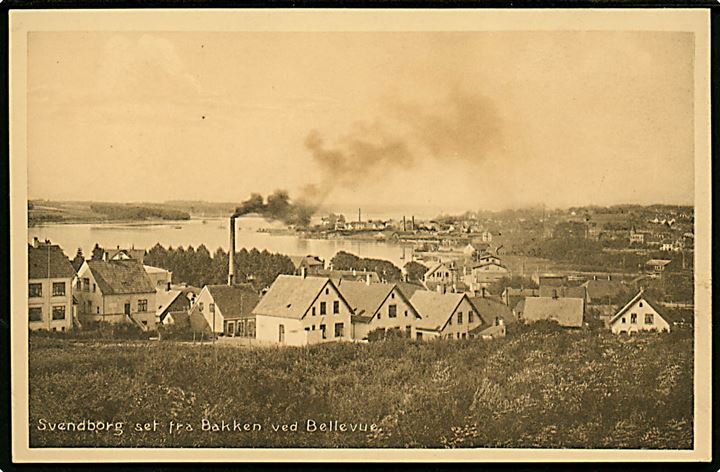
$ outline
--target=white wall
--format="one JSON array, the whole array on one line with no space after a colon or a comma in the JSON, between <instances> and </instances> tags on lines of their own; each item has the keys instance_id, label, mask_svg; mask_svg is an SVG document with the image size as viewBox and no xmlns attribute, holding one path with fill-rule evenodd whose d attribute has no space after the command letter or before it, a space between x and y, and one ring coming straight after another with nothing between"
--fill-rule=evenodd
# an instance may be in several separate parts
<instances>
[{"instance_id":1,"label":"white wall","mask_svg":"<svg viewBox=\"0 0 720 472\"><path fill-rule=\"evenodd\" d=\"M72 327L73 323L72 319L73 315L72 292L73 294L72 278L58 278L54 279L29 279L29 284L42 284L42 297L28 297L28 307L31 308L37 307L42 309L42 321L29 321L29 311L24 315L28 321L30 330L38 330L43 329L47 330L66 331ZM61 320L52 320L52 308L55 306L65 306L65 318ZM65 296L52 296L52 290L53 283L61 283L65 283Z\"/></svg>"},{"instance_id":2,"label":"white wall","mask_svg":"<svg viewBox=\"0 0 720 472\"><path fill-rule=\"evenodd\" d=\"M262 342L294 346L302 346L307 344L307 336L302 321L298 319L283 318L263 315L256 315L256 334L255 339ZM281 343L279 334L281 324L284 328L284 338Z\"/></svg>"},{"instance_id":3,"label":"white wall","mask_svg":"<svg viewBox=\"0 0 720 472\"><path fill-rule=\"evenodd\" d=\"M656 310L641 298L634 303L619 317L611 324L611 331L615 334L622 332L654 331L670 331L670 327L667 321L662 318ZM650 324L645 324L645 314L653 314L653 322ZM632 324L632 314L637 314L637 322Z\"/></svg>"}]
</instances>

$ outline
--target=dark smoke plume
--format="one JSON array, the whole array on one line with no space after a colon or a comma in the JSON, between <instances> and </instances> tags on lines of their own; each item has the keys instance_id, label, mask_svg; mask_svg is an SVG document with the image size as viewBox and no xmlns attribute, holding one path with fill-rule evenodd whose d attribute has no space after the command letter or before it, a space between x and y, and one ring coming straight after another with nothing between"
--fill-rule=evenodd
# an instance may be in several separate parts
<instances>
[{"instance_id":1,"label":"dark smoke plume","mask_svg":"<svg viewBox=\"0 0 720 472\"><path fill-rule=\"evenodd\" d=\"M320 168L321 180L319 186L309 186L320 202L337 186L356 189L380 176L384 173L412 167L422 159L441 161L460 161L479 165L495 151L503 147L501 120L493 102L484 97L463 93L456 88L451 90L447 97L434 105L426 106L395 101L389 104L387 116L391 122L355 123L350 132L340 138L331 146L319 131L313 129L306 138L305 145Z\"/></svg>"},{"instance_id":2,"label":"dark smoke plume","mask_svg":"<svg viewBox=\"0 0 720 472\"><path fill-rule=\"evenodd\" d=\"M252 194L250 198L237 207L233 217L239 217L252 213L257 214L267 219L272 220L281 221L287 224L305 227L309 225L311 217L316 211L316 207L302 200L295 202L291 202L288 193L283 190L276 190L274 193L268 196L266 202L260 194Z\"/></svg>"}]
</instances>

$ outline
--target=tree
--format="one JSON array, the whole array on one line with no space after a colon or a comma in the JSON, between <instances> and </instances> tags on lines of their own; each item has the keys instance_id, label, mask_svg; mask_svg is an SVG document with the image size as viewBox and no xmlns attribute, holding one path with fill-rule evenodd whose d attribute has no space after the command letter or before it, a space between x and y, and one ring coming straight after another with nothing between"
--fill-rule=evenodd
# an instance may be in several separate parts
<instances>
[{"instance_id":1,"label":"tree","mask_svg":"<svg viewBox=\"0 0 720 472\"><path fill-rule=\"evenodd\" d=\"M92 251L92 257L91 255L92 260L102 260L103 256L105 252L103 248L98 245L100 244L96 243Z\"/></svg>"},{"instance_id":2,"label":"tree","mask_svg":"<svg viewBox=\"0 0 720 472\"><path fill-rule=\"evenodd\" d=\"M405 272L407 275L408 281L422 281L426 272L427 272L428 268L422 264L415 261L411 261L406 263L404 267Z\"/></svg>"},{"instance_id":3,"label":"tree","mask_svg":"<svg viewBox=\"0 0 720 472\"><path fill-rule=\"evenodd\" d=\"M75 270L77 272L85 261L85 259L81 248L78 248L76 255L73 259L72 258L71 264Z\"/></svg>"}]
</instances>

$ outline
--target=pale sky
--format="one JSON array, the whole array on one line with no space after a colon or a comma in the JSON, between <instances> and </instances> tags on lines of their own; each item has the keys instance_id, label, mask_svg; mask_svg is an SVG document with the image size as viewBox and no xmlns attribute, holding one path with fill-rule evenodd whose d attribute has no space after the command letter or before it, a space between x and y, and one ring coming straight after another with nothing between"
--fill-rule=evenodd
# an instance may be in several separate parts
<instances>
[{"instance_id":1,"label":"pale sky","mask_svg":"<svg viewBox=\"0 0 720 472\"><path fill-rule=\"evenodd\" d=\"M497 209L540 204L556 207L591 204L640 203L693 203L693 37L691 33L642 32L315 33L94 33L32 32L28 40L28 197L67 200L126 201L204 200L241 202L253 192L267 194L278 188L289 190L291 197L322 200L327 207L402 205L453 210Z\"/></svg>"}]
</instances>

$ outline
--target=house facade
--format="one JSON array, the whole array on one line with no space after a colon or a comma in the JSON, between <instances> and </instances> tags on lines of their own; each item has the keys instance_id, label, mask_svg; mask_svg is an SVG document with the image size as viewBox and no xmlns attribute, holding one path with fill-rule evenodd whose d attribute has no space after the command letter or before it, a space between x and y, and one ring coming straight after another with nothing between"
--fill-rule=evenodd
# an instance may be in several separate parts
<instances>
[{"instance_id":1,"label":"house facade","mask_svg":"<svg viewBox=\"0 0 720 472\"><path fill-rule=\"evenodd\" d=\"M641 290L610 319L609 324L612 333L616 334L623 333L633 333L641 331L670 331L670 325L667 320L663 317L656 303L648 298Z\"/></svg>"},{"instance_id":2,"label":"house facade","mask_svg":"<svg viewBox=\"0 0 720 472\"><path fill-rule=\"evenodd\" d=\"M235 336L254 337L254 319L252 312L259 302L259 295L250 284L237 284L235 285L205 285L196 299L190 311L191 330L198 332L209 331L228 336Z\"/></svg>"},{"instance_id":3,"label":"house facade","mask_svg":"<svg viewBox=\"0 0 720 472\"><path fill-rule=\"evenodd\" d=\"M410 301L417 311L420 317L416 322L416 339L420 340L445 339L466 339L470 337L470 332L483 324L483 319L479 316L469 298L466 294L450 293L441 293L429 291L416 291Z\"/></svg>"},{"instance_id":4,"label":"house facade","mask_svg":"<svg viewBox=\"0 0 720 472\"><path fill-rule=\"evenodd\" d=\"M58 245L53 245L49 243L40 243L36 238L33 245L28 247L28 326L30 330L67 331L72 328L76 320L73 301L72 284L75 272L63 251Z\"/></svg>"},{"instance_id":5,"label":"house facade","mask_svg":"<svg viewBox=\"0 0 720 472\"><path fill-rule=\"evenodd\" d=\"M156 288L145 271L141 262L135 259L109 260L88 260L83 263L77 275L75 293L78 303L78 317L83 324L95 322L112 323L133 323L144 331L155 330L157 309L156 296Z\"/></svg>"},{"instance_id":6,"label":"house facade","mask_svg":"<svg viewBox=\"0 0 720 472\"><path fill-rule=\"evenodd\" d=\"M415 339L416 335L415 323L420 317L408 298L397 284L360 282L352 281L341 281L336 285L353 310L352 321L352 338L356 340L367 340L369 333L380 330L384 333L395 330L410 338Z\"/></svg>"},{"instance_id":7,"label":"house facade","mask_svg":"<svg viewBox=\"0 0 720 472\"><path fill-rule=\"evenodd\" d=\"M298 346L328 342L352 341L352 308L332 280L326 277L311 277L279 275L252 312L255 320L255 338L261 342L273 344Z\"/></svg>"}]
</instances>

